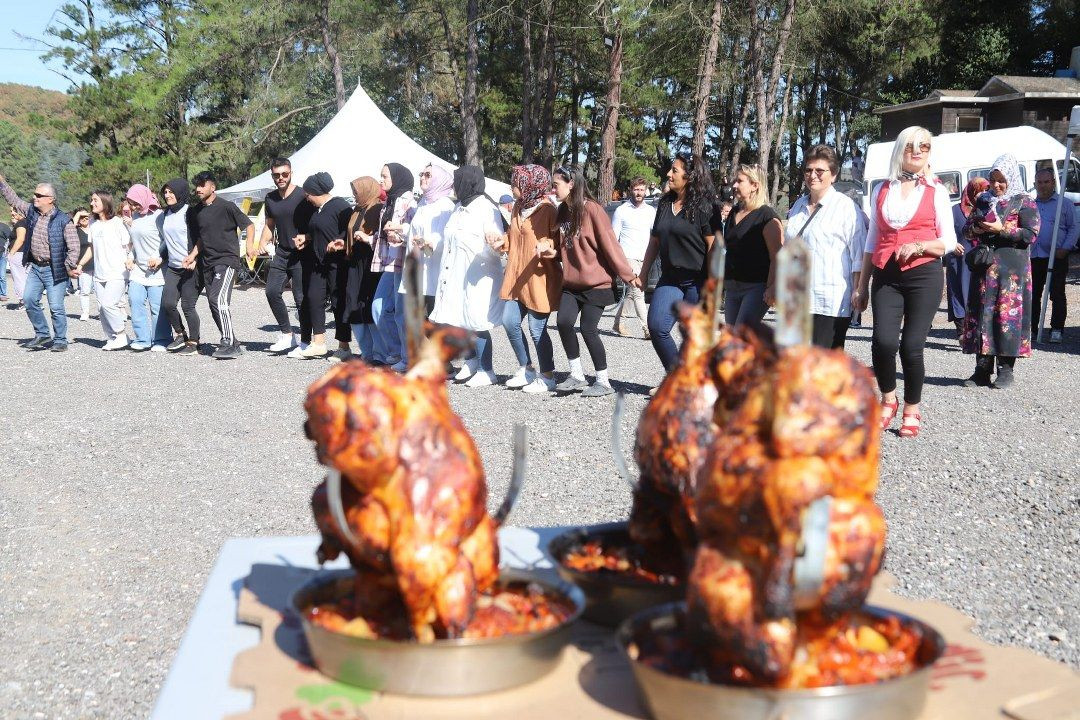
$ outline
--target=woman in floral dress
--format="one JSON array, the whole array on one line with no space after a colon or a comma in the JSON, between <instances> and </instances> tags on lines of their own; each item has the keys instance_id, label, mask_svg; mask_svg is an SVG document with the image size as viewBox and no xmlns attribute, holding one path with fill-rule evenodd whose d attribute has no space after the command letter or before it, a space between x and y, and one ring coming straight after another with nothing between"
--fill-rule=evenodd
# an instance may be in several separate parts
<instances>
[{"instance_id":1,"label":"woman in floral dress","mask_svg":"<svg viewBox=\"0 0 1080 720\"><path fill-rule=\"evenodd\" d=\"M989 176L990 191L995 197L992 207L995 215L992 222L982 221L974 211L965 225L964 234L974 248L987 243L994 249L992 264L986 268L973 270L967 303L967 309L961 346L964 352L976 354L976 370L964 385L1006 388L1014 383L1013 369L1016 357L1030 357L1031 351L1032 275L1028 248L1039 233L1040 217L1036 204L1023 188L1016 159L1012 154L1004 154L996 160ZM996 362L997 376L991 381Z\"/></svg>"}]
</instances>

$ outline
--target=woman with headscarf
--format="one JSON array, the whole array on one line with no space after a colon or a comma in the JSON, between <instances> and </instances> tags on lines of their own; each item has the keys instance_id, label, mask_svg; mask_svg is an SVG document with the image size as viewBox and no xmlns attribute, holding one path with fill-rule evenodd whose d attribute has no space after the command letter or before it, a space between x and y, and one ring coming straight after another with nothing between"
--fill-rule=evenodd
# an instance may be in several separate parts
<instances>
[{"instance_id":1,"label":"woman with headscarf","mask_svg":"<svg viewBox=\"0 0 1080 720\"><path fill-rule=\"evenodd\" d=\"M419 175L421 196L413 215L411 223L407 226L407 236L411 247L418 248L423 259L421 267L421 280L426 310L429 315L433 307L443 249L442 239L445 225L454 209L454 202L450 196L453 190L453 177L448 170L430 163ZM403 295L407 289L402 285L399 289L399 301L404 308Z\"/></svg>"},{"instance_id":2,"label":"woman with headscarf","mask_svg":"<svg viewBox=\"0 0 1080 720\"><path fill-rule=\"evenodd\" d=\"M921 428L921 395L925 377L924 346L944 289L941 257L953 252L956 240L952 224L948 189L930 172L931 133L923 127L913 126L903 130L895 141L890 163L890 179L882 183L871 204L872 212L865 245L862 267L853 301L856 312L863 312L869 300L873 308L872 364L881 395L883 430L890 426L897 412L896 385L896 355L899 350L905 383L903 416L899 436L917 438Z\"/></svg>"},{"instance_id":3,"label":"woman with headscarf","mask_svg":"<svg viewBox=\"0 0 1080 720\"><path fill-rule=\"evenodd\" d=\"M546 329L550 314L558 308L562 287L562 269L557 259L539 256L538 247L553 247L557 232L557 208L545 200L552 181L550 173L539 164L514 166L511 175L511 186L514 200L507 233L496 240L492 247L507 255L506 265L499 297L504 301L502 323L519 364L519 370L505 383L508 388L521 388L527 393L549 392L555 389L553 346ZM537 376L521 326L526 317L538 358L540 372ZM466 362L461 372L468 376L477 369Z\"/></svg>"},{"instance_id":4,"label":"woman with headscarf","mask_svg":"<svg viewBox=\"0 0 1080 720\"><path fill-rule=\"evenodd\" d=\"M167 345L166 350L187 355L197 354L200 331L200 322L196 307L200 291L199 273L197 269L184 269L183 262L193 247L189 239L186 217L189 195L189 186L186 179L176 178L165 183L161 190L166 209L155 218L160 238L159 257L168 258L163 272L164 280L160 304L159 323L170 326L175 339ZM168 334L168 328L162 328L157 331L162 337ZM183 321L177 307L178 303L183 308Z\"/></svg>"},{"instance_id":5,"label":"woman with headscarf","mask_svg":"<svg viewBox=\"0 0 1080 720\"><path fill-rule=\"evenodd\" d=\"M161 240L157 221L161 211L157 198L146 185L136 184L131 187L124 197L131 214L123 219L131 238L133 258L127 265L129 273L128 297L135 340L129 346L132 351L154 350L162 353L173 339L166 325L164 334L159 335L159 312L164 283L160 250Z\"/></svg>"},{"instance_id":6,"label":"woman with headscarf","mask_svg":"<svg viewBox=\"0 0 1080 720\"><path fill-rule=\"evenodd\" d=\"M1032 280L1029 247L1038 235L1041 221L1037 205L1024 189L1015 157L1007 152L996 160L989 175L990 192L993 196L992 213L981 216L977 209L970 214L963 233L971 243L974 256L983 245L992 249L988 266L972 268L961 347L964 352L976 354L976 370L964 385L1006 388L1014 383L1014 365L1016 357L1029 357L1031 353ZM991 381L996 359L997 376Z\"/></svg>"},{"instance_id":7,"label":"woman with headscarf","mask_svg":"<svg viewBox=\"0 0 1080 720\"><path fill-rule=\"evenodd\" d=\"M481 168L467 165L454 171L454 188L457 204L446 224L443 235L443 255L431 320L436 323L451 325L473 331L477 335L476 354L478 369L465 383L469 388L487 386L496 382L492 361L491 330L503 318L499 290L504 275L499 253L491 247L491 242L504 231L502 216L497 206L484 195L485 177Z\"/></svg>"},{"instance_id":8,"label":"woman with headscarf","mask_svg":"<svg viewBox=\"0 0 1080 720\"><path fill-rule=\"evenodd\" d=\"M350 324L361 356L368 364L381 365L386 363L386 349L374 327L371 309L372 301L382 273L370 270L373 254L373 242L383 208L383 192L377 180L372 177L360 177L351 182L354 201L354 209L349 221L346 236L346 261L349 269L346 286L346 319Z\"/></svg>"},{"instance_id":9,"label":"woman with headscarf","mask_svg":"<svg viewBox=\"0 0 1080 720\"><path fill-rule=\"evenodd\" d=\"M380 179L381 185L387 196L374 240L374 249L371 271L382 273L372 304L372 314L376 328L387 350L387 361L398 372L406 370L404 332L404 308L401 304L399 291L401 283L404 254L403 249L408 227L416 205L412 193L414 182L413 174L399 163L389 163L381 169Z\"/></svg>"}]
</instances>

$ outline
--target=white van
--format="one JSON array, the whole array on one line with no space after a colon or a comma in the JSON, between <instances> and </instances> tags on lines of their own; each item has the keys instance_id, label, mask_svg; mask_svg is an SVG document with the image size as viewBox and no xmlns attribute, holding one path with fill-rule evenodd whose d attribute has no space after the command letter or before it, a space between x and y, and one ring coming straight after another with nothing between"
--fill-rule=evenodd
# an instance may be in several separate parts
<instances>
[{"instance_id":1,"label":"white van","mask_svg":"<svg viewBox=\"0 0 1080 720\"><path fill-rule=\"evenodd\" d=\"M1036 127L1020 127L969 133L947 133L933 137L930 161L931 169L949 190L951 201L959 202L961 190L975 176L987 177L994 160L1004 152L1011 152L1017 159L1024 188L1034 196L1034 176L1036 171L1045 167L1061 168L1065 153L1064 145ZM875 190L888 175L893 142L873 143L868 147L864 175L864 186L870 191L862 197L863 209L870 215L872 198L876 196ZM1066 185L1065 201L1073 204L1074 211L1080 222L1080 160L1073 155Z\"/></svg>"}]
</instances>

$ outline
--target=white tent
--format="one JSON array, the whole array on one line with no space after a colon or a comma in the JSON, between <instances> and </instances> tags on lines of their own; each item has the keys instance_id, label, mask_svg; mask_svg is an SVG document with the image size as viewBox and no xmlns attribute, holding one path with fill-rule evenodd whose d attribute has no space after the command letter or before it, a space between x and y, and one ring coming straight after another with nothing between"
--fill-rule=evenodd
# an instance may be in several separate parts
<instances>
[{"instance_id":1,"label":"white tent","mask_svg":"<svg viewBox=\"0 0 1080 720\"><path fill-rule=\"evenodd\" d=\"M429 163L434 163L452 171L454 166L444 161L422 147L403 132L381 111L359 84L344 106L315 137L290 157L294 180L299 185L311 174L322 171L328 172L334 180L334 195L351 198L350 181L366 174L378 179L382 166L390 162L398 162L410 169L417 178L421 169ZM257 176L218 192L219 196L234 201L244 198L261 199L275 187L268 170ZM509 185L487 178L486 193L497 201L501 195L510 193Z\"/></svg>"}]
</instances>

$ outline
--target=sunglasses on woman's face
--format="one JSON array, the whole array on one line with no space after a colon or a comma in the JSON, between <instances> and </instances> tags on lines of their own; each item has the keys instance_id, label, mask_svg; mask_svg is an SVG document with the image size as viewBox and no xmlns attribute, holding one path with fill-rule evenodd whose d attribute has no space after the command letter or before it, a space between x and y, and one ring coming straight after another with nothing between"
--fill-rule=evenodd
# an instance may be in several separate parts
<instances>
[{"instance_id":1,"label":"sunglasses on woman's face","mask_svg":"<svg viewBox=\"0 0 1080 720\"><path fill-rule=\"evenodd\" d=\"M826 168L808 168L804 170L804 175L808 176L814 176L820 178L830 171Z\"/></svg>"},{"instance_id":2,"label":"sunglasses on woman's face","mask_svg":"<svg viewBox=\"0 0 1080 720\"><path fill-rule=\"evenodd\" d=\"M922 142L918 146L919 151L925 154L930 152L931 148L931 144L926 142ZM909 154L913 154L915 147L912 143L908 143L905 147L905 152Z\"/></svg>"},{"instance_id":3,"label":"sunglasses on woman's face","mask_svg":"<svg viewBox=\"0 0 1080 720\"><path fill-rule=\"evenodd\" d=\"M423 171L419 173L419 177L422 178L429 178L431 177L431 173L426 171Z\"/></svg>"}]
</instances>

